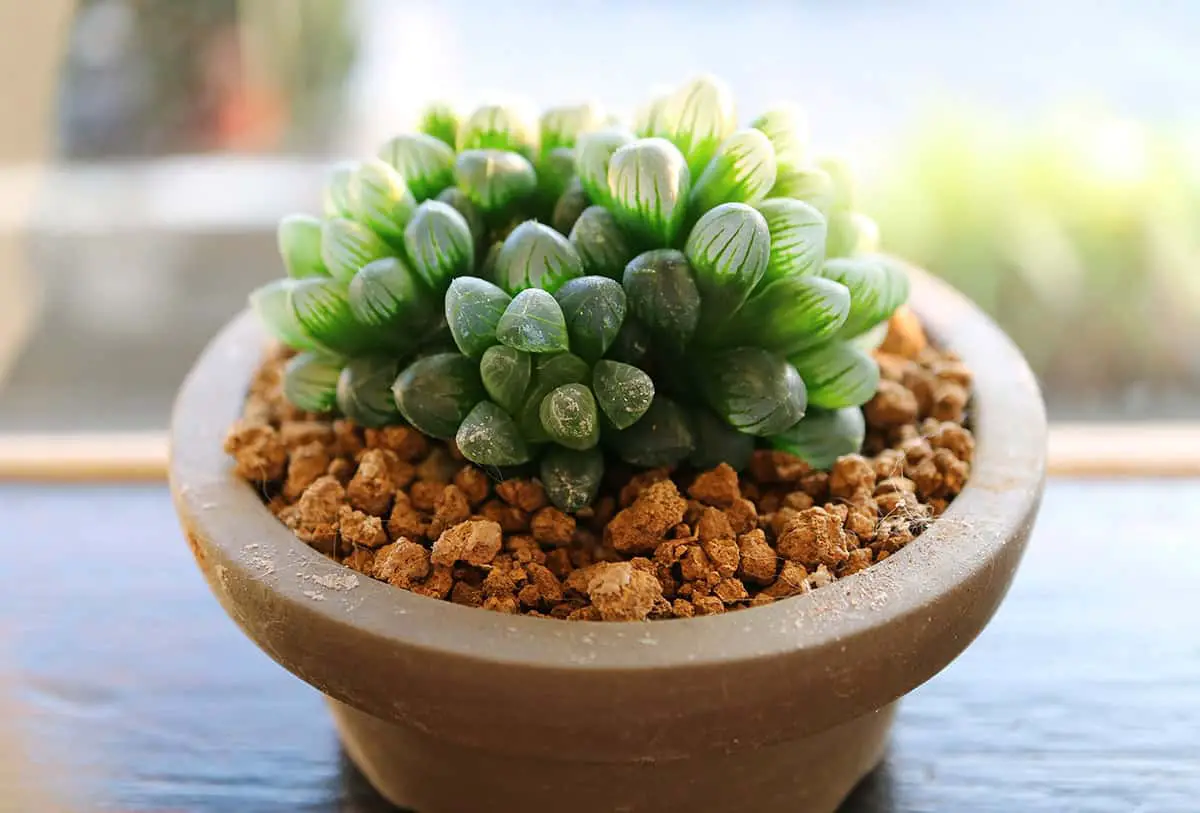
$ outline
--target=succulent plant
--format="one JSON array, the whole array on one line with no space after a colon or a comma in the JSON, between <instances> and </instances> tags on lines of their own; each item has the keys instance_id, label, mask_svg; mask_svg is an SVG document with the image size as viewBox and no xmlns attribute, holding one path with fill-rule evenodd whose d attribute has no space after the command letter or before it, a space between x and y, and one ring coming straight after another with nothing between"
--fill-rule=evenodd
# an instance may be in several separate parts
<instances>
[{"instance_id":1,"label":"succulent plant","mask_svg":"<svg viewBox=\"0 0 1200 813\"><path fill-rule=\"evenodd\" d=\"M515 108L487 105L462 118L446 104L432 105L420 121L420 132L393 137L374 158L334 168L326 193L324 216L291 215L279 223L279 247L288 276L253 292L250 302L271 335L297 351L285 370L284 393L302 410L337 411L367 427L405 422L431 437L452 439L465 457L498 473L536 471L556 505L570 512L586 506L597 493L608 460L638 466L745 464L757 445L787 449L821 466L863 444L861 406L874 393L880 375L870 352L879 327L907 297L907 278L895 262L874 252L874 229L853 207L848 175L840 164L809 159L802 118L791 107L770 111L739 130L731 93L718 79L701 77L649 103L628 130L591 104L547 110L536 123Z\"/></svg>"}]
</instances>

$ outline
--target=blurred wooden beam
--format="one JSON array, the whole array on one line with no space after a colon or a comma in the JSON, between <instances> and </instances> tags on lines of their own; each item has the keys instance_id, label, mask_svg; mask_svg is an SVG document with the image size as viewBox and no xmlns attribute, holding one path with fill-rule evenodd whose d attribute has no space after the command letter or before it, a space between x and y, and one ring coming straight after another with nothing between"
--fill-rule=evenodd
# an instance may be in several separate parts
<instances>
[{"instance_id":1,"label":"blurred wooden beam","mask_svg":"<svg viewBox=\"0 0 1200 813\"><path fill-rule=\"evenodd\" d=\"M1056 424L1051 428L1049 444L1049 469L1052 477L1200 477L1200 422L1172 424ZM165 432L136 433L50 434L0 435L0 479L8 481L78 481L101 480L153 481L165 478L167 447Z\"/></svg>"}]
</instances>

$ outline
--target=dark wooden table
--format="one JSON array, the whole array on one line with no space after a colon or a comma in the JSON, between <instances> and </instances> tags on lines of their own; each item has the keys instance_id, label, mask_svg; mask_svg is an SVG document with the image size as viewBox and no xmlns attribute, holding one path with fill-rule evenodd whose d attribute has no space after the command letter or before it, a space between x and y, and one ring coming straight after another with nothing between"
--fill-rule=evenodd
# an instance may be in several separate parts
<instances>
[{"instance_id":1,"label":"dark wooden table","mask_svg":"<svg viewBox=\"0 0 1200 813\"><path fill-rule=\"evenodd\" d=\"M3 556L0 572L0 687L12 693L0 732L14 726L35 770L25 773L88 809L201 813L367 813L386 810L341 754L318 694L279 668L241 636L207 592L180 535L165 487L157 485L6 485L0 486ZM1200 480L1137 481L1052 481L1035 538L1011 593L990 627L960 659L904 702L886 763L859 788L844 809L858 813L958 811L1033 813L1200 812L1200 532L1196 520ZM0 810L9 795L0 769Z\"/></svg>"}]
</instances>

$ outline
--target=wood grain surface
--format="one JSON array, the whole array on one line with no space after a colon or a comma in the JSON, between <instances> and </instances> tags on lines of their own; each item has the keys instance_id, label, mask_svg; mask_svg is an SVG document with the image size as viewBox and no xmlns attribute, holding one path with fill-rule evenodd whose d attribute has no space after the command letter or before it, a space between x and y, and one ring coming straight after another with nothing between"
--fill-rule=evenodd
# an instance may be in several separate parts
<instances>
[{"instance_id":1,"label":"wood grain surface","mask_svg":"<svg viewBox=\"0 0 1200 813\"><path fill-rule=\"evenodd\" d=\"M377 813L387 810L343 758L318 694L277 666L245 639L212 599L188 555L164 485L115 483L107 485L1 485L5 554L0 569L0 689L20 714L0 714L0 736L35 768L20 775L78 810L208 813ZM903 702L889 757L844 805L846 813L1064 813L1193 813L1200 808L1200 573L1194 514L1200 499L1200 480L1051 481L1041 519L1016 583L995 620L961 658ZM15 788L0 786L0 799L9 799ZM14 774L0 769L0 784Z\"/></svg>"}]
</instances>

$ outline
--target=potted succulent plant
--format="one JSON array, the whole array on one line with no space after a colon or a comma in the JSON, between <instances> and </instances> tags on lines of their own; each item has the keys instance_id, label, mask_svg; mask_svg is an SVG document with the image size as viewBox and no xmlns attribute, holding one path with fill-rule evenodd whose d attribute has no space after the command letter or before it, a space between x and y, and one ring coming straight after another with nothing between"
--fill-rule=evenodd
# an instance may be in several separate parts
<instances>
[{"instance_id":1,"label":"potted succulent plant","mask_svg":"<svg viewBox=\"0 0 1200 813\"><path fill-rule=\"evenodd\" d=\"M251 310L216 339L183 387L173 422L172 489L197 560L224 607L265 652L327 694L348 753L386 798L425 813L474 810L832 810L881 755L895 700L944 666L984 626L1008 586L1041 496L1045 422L1036 385L1012 344L959 297L877 249L874 224L855 210L844 168L808 156L798 114L782 107L739 129L728 89L705 76L647 105L628 129L590 104L547 111L535 127L510 107L484 106L461 121L447 106L431 107L416 133L394 137L374 158L334 169L321 216L285 217L278 236L287 276L253 293ZM284 348L262 358L266 337Z\"/></svg>"}]
</instances>

